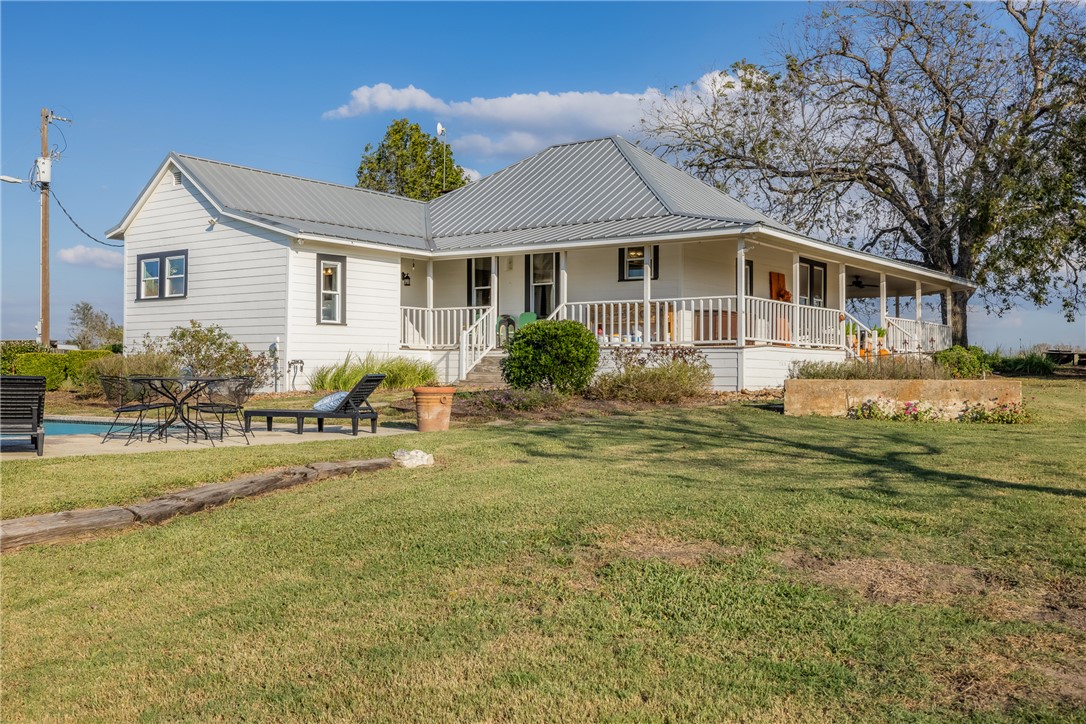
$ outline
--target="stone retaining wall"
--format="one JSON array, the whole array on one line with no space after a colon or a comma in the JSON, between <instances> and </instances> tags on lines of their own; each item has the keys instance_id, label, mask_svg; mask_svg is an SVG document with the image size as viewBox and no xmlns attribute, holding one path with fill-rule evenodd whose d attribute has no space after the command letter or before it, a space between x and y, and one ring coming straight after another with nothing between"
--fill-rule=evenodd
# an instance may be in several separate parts
<instances>
[{"instance_id":1,"label":"stone retaining wall","mask_svg":"<svg viewBox=\"0 0 1086 724\"><path fill-rule=\"evenodd\" d=\"M943 412L943 418L952 419L969 407L980 404L990 409L1006 404L1022 404L1021 382L1016 380L995 379L979 380L846 380L824 379L790 379L785 381L785 414L796 416L812 415L829 416L847 416L848 412L869 400L883 399L899 403L922 401Z\"/></svg>"}]
</instances>

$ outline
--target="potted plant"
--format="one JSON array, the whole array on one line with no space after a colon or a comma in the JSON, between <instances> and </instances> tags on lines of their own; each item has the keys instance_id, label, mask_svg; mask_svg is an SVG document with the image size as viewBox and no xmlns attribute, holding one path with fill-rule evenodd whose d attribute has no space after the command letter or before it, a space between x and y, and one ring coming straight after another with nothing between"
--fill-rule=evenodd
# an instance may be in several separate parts
<instances>
[{"instance_id":1,"label":"potted plant","mask_svg":"<svg viewBox=\"0 0 1086 724\"><path fill-rule=\"evenodd\" d=\"M419 432L427 432L448 430L449 426L454 396L456 388L452 386L422 386L413 388L417 417L417 428Z\"/></svg>"}]
</instances>

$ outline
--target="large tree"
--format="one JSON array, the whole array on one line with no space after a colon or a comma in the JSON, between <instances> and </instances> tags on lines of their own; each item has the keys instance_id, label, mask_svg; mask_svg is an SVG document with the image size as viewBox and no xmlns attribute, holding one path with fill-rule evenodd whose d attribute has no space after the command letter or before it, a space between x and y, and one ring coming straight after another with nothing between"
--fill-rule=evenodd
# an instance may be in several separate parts
<instances>
[{"instance_id":1,"label":"large tree","mask_svg":"<svg viewBox=\"0 0 1086 724\"><path fill-rule=\"evenodd\" d=\"M741 62L693 90L669 96L651 107L643 125L659 139L659 152L672 156L703 179L744 198L809 233L978 282L987 308L1003 312L1022 296L1042 305L1058 297L1070 317L1083 305L1078 275L1086 268L1083 180L1086 12L1081 5L1034 2L981 5L883 0L817 5L768 67ZM953 295L955 341L967 343L966 310L971 294Z\"/></svg>"},{"instance_id":2,"label":"large tree","mask_svg":"<svg viewBox=\"0 0 1086 724\"><path fill-rule=\"evenodd\" d=\"M379 145L375 148L370 144L366 145L357 174L359 187L427 201L440 195L443 191L456 189L468 183L465 170L455 162L448 144L422 131L419 125L404 118L392 121Z\"/></svg>"},{"instance_id":3,"label":"large tree","mask_svg":"<svg viewBox=\"0 0 1086 724\"><path fill-rule=\"evenodd\" d=\"M69 343L77 345L82 349L98 349L104 346L123 343L123 328L115 323L106 312L97 310L88 302L82 301L72 306L69 330L71 337Z\"/></svg>"}]
</instances>

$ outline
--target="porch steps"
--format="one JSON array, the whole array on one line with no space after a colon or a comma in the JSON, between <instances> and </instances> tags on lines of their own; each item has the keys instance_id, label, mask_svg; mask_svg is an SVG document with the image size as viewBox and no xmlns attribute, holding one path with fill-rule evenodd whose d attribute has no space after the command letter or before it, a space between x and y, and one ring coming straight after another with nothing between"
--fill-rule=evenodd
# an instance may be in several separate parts
<instances>
[{"instance_id":1,"label":"porch steps","mask_svg":"<svg viewBox=\"0 0 1086 724\"><path fill-rule=\"evenodd\" d=\"M458 386L485 389L503 389L507 387L502 377L500 368L501 362L507 355L501 351L492 351L483 358L469 373L464 379L458 382Z\"/></svg>"}]
</instances>

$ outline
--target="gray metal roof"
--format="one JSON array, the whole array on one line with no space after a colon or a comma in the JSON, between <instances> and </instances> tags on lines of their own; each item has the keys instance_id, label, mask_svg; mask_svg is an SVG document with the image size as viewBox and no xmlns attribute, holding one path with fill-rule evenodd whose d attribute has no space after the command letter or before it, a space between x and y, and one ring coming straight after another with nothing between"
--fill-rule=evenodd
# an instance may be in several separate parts
<instances>
[{"instance_id":1,"label":"gray metal roof","mask_svg":"<svg viewBox=\"0 0 1086 724\"><path fill-rule=\"evenodd\" d=\"M170 154L174 163L226 210L243 214L254 220L262 219L291 233L310 233L357 241L367 241L411 248L426 248L426 205L418 201L357 188L306 179L178 154Z\"/></svg>"}]
</instances>

